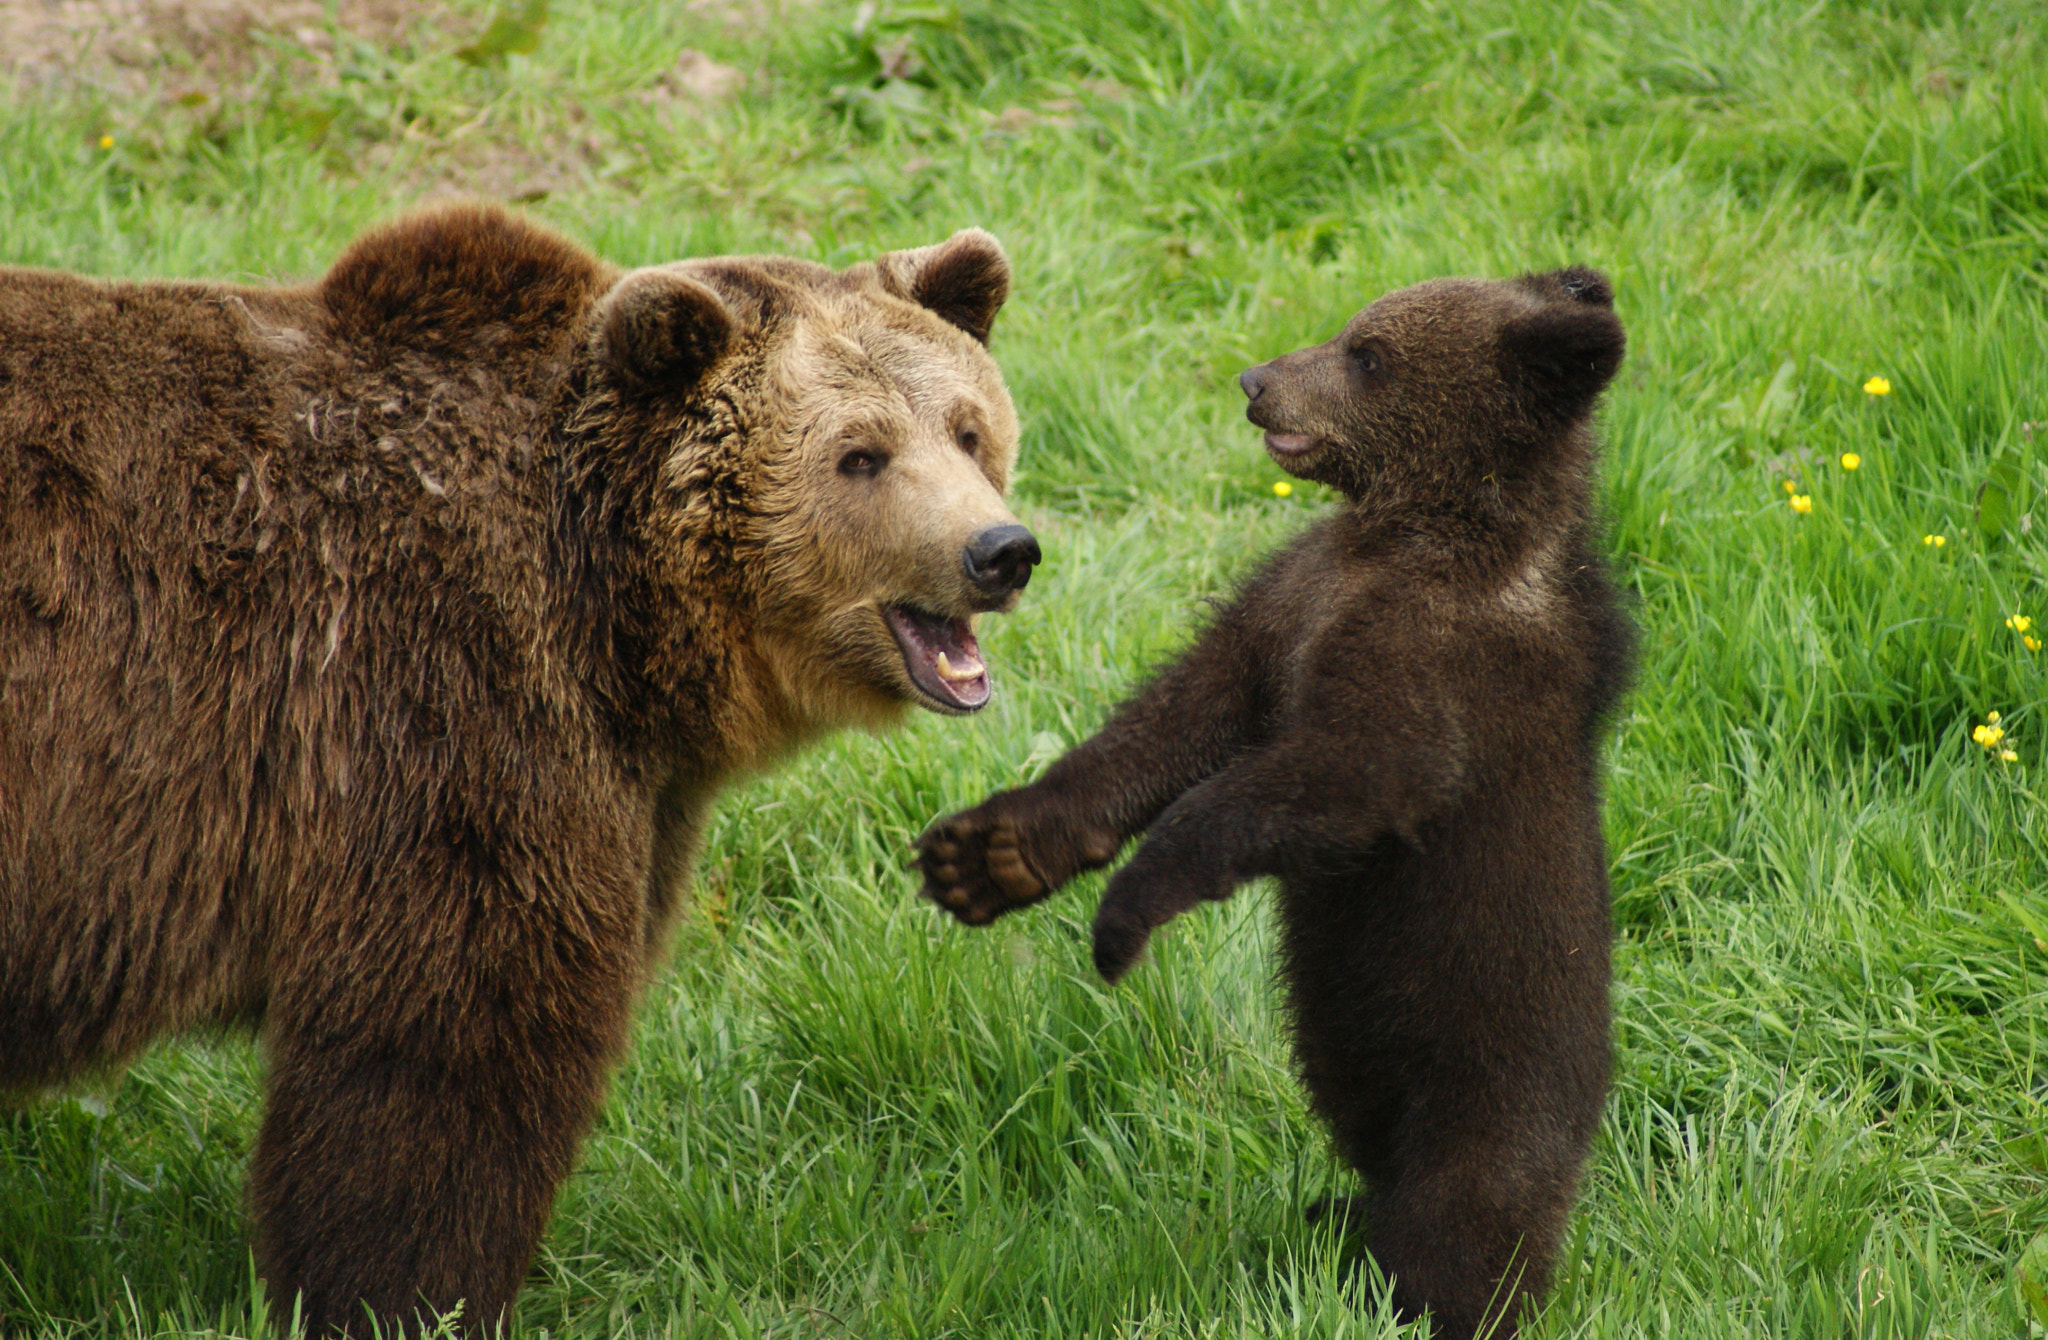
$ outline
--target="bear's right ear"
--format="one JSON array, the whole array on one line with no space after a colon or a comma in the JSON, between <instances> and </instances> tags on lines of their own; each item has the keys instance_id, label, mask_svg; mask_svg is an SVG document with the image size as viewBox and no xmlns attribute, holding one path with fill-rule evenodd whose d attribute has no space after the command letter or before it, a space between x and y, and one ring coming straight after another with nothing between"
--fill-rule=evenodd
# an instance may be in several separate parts
<instances>
[{"instance_id":1,"label":"bear's right ear","mask_svg":"<svg viewBox=\"0 0 2048 1340\"><path fill-rule=\"evenodd\" d=\"M1501 333L1502 372L1512 381L1518 382L1568 418L1584 413L1620 367L1626 342L1622 324L1609 307L1574 296L1571 301L1546 304L1534 312L1508 320Z\"/></svg>"},{"instance_id":2,"label":"bear's right ear","mask_svg":"<svg viewBox=\"0 0 2048 1340\"><path fill-rule=\"evenodd\" d=\"M876 262L886 290L927 308L986 346L998 311L1008 296L1011 269L1000 243L990 234L976 227L956 232L945 242L916 249L887 253Z\"/></svg>"},{"instance_id":3,"label":"bear's right ear","mask_svg":"<svg viewBox=\"0 0 2048 1340\"><path fill-rule=\"evenodd\" d=\"M600 300L596 320L595 348L601 363L622 383L633 386L656 386L684 391L700 382L730 348L736 331L735 317L715 291L668 268L649 268L628 273Z\"/></svg>"}]
</instances>

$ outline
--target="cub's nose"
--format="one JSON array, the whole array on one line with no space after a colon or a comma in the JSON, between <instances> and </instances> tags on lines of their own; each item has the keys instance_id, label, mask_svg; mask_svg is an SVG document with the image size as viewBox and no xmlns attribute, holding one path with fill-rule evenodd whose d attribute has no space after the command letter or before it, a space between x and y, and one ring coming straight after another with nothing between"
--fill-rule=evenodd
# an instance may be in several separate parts
<instances>
[{"instance_id":1,"label":"cub's nose","mask_svg":"<svg viewBox=\"0 0 2048 1340\"><path fill-rule=\"evenodd\" d=\"M1269 365L1259 365L1248 369L1239 375L1239 384L1248 398L1255 401L1263 391Z\"/></svg>"},{"instance_id":2,"label":"cub's nose","mask_svg":"<svg viewBox=\"0 0 2048 1340\"><path fill-rule=\"evenodd\" d=\"M967 575L976 586L993 595L1024 590L1029 581L1032 568L1041 561L1041 550L1033 534L1023 525L1007 524L987 528L973 537L962 552Z\"/></svg>"}]
</instances>

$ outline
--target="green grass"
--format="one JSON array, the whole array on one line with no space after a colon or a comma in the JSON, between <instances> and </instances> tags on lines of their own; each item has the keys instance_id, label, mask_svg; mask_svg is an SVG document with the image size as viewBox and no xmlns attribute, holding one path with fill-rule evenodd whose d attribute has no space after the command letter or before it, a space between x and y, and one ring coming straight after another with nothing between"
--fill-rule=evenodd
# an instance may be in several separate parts
<instances>
[{"instance_id":1,"label":"green grass","mask_svg":"<svg viewBox=\"0 0 2048 1340\"><path fill-rule=\"evenodd\" d=\"M720 250L783 250L841 263L980 223L1005 238L1019 273L995 341L1027 427L1018 503L1050 555L1021 610L989 632L1002 694L981 718L841 739L725 799L701 867L702 889L579 1172L566 1187L516 1320L524 1335L1377 1337L1391 1330L1377 1281L1300 1211L1347 1179L1302 1107L1275 1009L1260 892L1181 920L1120 990L1092 978L1084 934L1099 882L983 933L950 926L913 899L905 846L929 817L1022 777L1084 734L1253 559L1330 505L1314 488L1280 502L1231 378L1243 364L1320 338L1376 293L1426 277L1591 262L1614 275L1633 350L1605 410L1610 547L1646 635L1644 672L1615 739L1608 815L1617 906L1617 1085L1541 1337L2007 1337L2026 1334L2011 1267L2048 1218L2048 954L2025 923L2048 926L2044 665L2003 622L2016 611L2048 620L2048 530L1979 535L1975 492L2004 448L2046 487L2048 313L2048 41L2034 0L1271 3L1266 0L1010 0L882 8L864 32L840 2L739 25L680 5L609 9L561 0L534 54L476 70L450 55L488 16L475 5L432 14L391 50L350 43L316 70L290 41L263 44L247 78L187 107L188 70L141 99L22 87L0 99L0 260L115 274L303 278L362 227L444 183L545 181L530 210L624 264ZM87 1337L260 1328L239 1189L260 1095L254 1051L227 1043L160 1048L113 1090L0 1116L0 1331ZM688 45L749 71L748 97L704 114L639 97ZM923 69L884 87L874 47L908 37ZM2001 765L1968 732L1996 709L2020 761ZM1815 500L1796 517L1781 481Z\"/></svg>"}]
</instances>

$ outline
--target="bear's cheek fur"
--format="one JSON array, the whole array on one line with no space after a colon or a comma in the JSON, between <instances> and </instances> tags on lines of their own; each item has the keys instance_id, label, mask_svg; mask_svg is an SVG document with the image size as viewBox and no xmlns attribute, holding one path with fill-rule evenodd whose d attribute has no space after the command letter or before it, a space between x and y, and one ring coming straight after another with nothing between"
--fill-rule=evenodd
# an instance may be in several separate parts
<instances>
[{"instance_id":1,"label":"bear's cheek fur","mask_svg":"<svg viewBox=\"0 0 2048 1340\"><path fill-rule=\"evenodd\" d=\"M967 580L963 554L969 541L987 527L1016 524L989 474L948 438L908 428L899 433L887 464L871 478L846 475L837 466L844 445L832 434L816 434L796 449L799 458L768 507L774 533L805 537L770 554L773 575L761 588L778 593L762 609L756 641L794 714L806 720L882 726L896 720L907 702L930 706L910 677L901 646L883 616L886 606L905 604L952 619L1015 605L1016 596L994 605Z\"/></svg>"}]
</instances>

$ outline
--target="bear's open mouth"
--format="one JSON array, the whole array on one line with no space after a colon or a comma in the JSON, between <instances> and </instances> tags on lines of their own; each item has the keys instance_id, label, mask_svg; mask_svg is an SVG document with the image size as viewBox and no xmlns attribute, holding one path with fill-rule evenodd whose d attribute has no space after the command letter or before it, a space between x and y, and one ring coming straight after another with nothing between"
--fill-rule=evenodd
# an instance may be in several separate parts
<instances>
[{"instance_id":1,"label":"bear's open mouth","mask_svg":"<svg viewBox=\"0 0 2048 1340\"><path fill-rule=\"evenodd\" d=\"M943 618L904 604L884 607L884 617L899 644L912 681L925 694L944 707L961 711L976 711L987 703L991 695L991 684L968 618Z\"/></svg>"}]
</instances>

